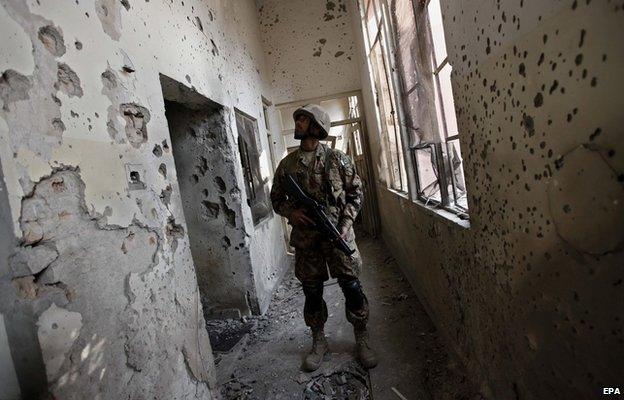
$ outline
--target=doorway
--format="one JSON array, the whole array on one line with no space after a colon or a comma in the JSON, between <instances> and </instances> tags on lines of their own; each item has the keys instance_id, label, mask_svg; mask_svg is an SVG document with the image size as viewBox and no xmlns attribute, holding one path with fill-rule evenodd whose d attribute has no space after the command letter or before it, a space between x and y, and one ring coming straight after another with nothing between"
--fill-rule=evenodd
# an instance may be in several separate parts
<instances>
[{"instance_id":1,"label":"doorway","mask_svg":"<svg viewBox=\"0 0 624 400\"><path fill-rule=\"evenodd\" d=\"M254 286L249 252L245 245L245 232L242 227L242 205L244 195L237 181L235 169L238 151L230 130L231 111L167 76L160 75L165 107L165 115L169 129L175 170L169 171L165 168L160 170L161 174L176 174L191 252L195 268L204 311L207 319L246 315L258 312L259 307ZM168 187L161 196L176 199L171 194L177 187ZM178 206L172 202L171 207Z\"/></svg>"}]
</instances>

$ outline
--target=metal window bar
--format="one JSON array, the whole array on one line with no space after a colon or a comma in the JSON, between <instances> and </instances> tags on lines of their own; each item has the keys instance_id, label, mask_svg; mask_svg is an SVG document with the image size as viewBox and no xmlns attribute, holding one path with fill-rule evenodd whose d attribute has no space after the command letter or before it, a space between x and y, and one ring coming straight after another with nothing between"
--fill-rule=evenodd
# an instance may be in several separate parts
<instances>
[{"instance_id":1,"label":"metal window bar","mask_svg":"<svg viewBox=\"0 0 624 400\"><path fill-rule=\"evenodd\" d=\"M404 173L400 157L403 157L403 150L398 143L402 142L400 137L399 124L396 106L396 89L393 83L390 63L392 55L388 52L390 51L387 34L383 34L383 39L380 37L381 52L384 70L391 108L390 113L393 123L393 128L394 142L397 156L395 161L398 172L398 179L399 187L394 187L400 191L406 192L405 182L403 180L403 175ZM382 15L380 22L380 34L383 27L383 23L385 20Z\"/></svg>"}]
</instances>

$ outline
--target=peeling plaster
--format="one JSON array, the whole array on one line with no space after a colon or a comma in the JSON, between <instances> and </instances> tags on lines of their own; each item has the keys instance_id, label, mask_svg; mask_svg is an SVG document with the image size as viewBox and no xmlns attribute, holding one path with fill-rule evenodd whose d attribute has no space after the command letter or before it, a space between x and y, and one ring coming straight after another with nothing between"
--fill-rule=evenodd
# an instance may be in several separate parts
<instances>
[{"instance_id":1,"label":"peeling plaster","mask_svg":"<svg viewBox=\"0 0 624 400\"><path fill-rule=\"evenodd\" d=\"M82 326L82 317L80 313L75 312L71 312L52 304L46 311L41 314L37 323L39 340L43 350L43 356L46 367L47 376L50 381L54 381L57 377L58 373L66 359L67 354L78 337Z\"/></svg>"}]
</instances>

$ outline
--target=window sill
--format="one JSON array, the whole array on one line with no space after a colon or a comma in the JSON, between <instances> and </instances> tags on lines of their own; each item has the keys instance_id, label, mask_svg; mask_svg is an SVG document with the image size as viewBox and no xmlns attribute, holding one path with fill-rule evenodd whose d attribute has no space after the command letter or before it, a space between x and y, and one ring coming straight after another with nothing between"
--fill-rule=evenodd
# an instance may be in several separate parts
<instances>
[{"instance_id":1,"label":"window sill","mask_svg":"<svg viewBox=\"0 0 624 400\"><path fill-rule=\"evenodd\" d=\"M470 229L470 220L460 218L458 214L443 208L437 205L431 205L427 204L421 200L417 199L412 202L427 213L435 217L440 218L445 222L449 222L453 224L453 225L457 225L465 229Z\"/></svg>"},{"instance_id":2,"label":"window sill","mask_svg":"<svg viewBox=\"0 0 624 400\"><path fill-rule=\"evenodd\" d=\"M385 189L392 193L401 197L407 200L409 200L409 193L404 191L402 191L389 187L386 186Z\"/></svg>"},{"instance_id":3,"label":"window sill","mask_svg":"<svg viewBox=\"0 0 624 400\"><path fill-rule=\"evenodd\" d=\"M385 190L414 205L420 210L424 210L428 214L443 221L451 226L460 226L461 228L468 229L470 228L470 220L461 218L456 214L437 205L426 204L421 199L414 200L410 199L408 193L399 191L388 187L382 182L380 182Z\"/></svg>"}]
</instances>

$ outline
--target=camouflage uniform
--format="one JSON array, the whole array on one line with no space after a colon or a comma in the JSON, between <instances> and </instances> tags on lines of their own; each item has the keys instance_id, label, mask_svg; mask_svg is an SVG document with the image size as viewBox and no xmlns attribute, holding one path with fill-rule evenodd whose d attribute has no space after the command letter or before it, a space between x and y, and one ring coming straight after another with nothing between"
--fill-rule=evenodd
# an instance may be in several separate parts
<instances>
[{"instance_id":1,"label":"camouflage uniform","mask_svg":"<svg viewBox=\"0 0 624 400\"><path fill-rule=\"evenodd\" d=\"M271 199L274 210L282 216L289 217L291 212L299 207L286 197L285 178L287 173L292 174L300 186L318 202L325 205L327 215L340 231L344 227L348 227L347 242L350 248L355 249L355 253L350 257L334 247L328 239L312 227L293 226L289 244L295 248L295 275L301 281L307 298L306 287L321 285L321 299L323 282L329 279L327 268L332 278L336 278L340 283L356 280L361 270L362 260L355 241L355 236L352 225L361 207L363 195L361 179L357 174L349 157L341 151L333 150L320 142L311 161L307 160L300 149L290 154L281 161L276 171L271 194ZM306 301L304 316L306 324L313 328L323 326L327 318L326 302L320 300L318 305L312 306ZM347 297L347 318L354 326L365 327L368 316L368 304L362 292L363 303L351 308Z\"/></svg>"}]
</instances>

